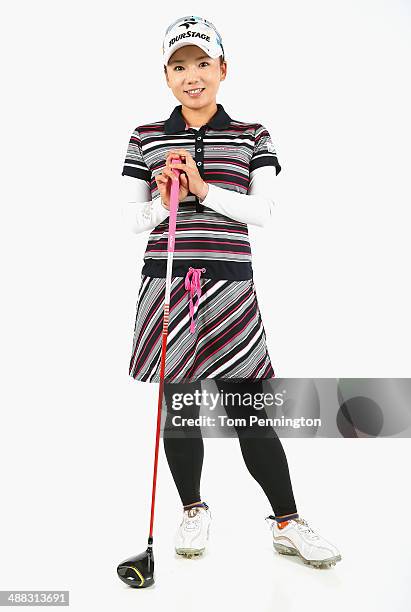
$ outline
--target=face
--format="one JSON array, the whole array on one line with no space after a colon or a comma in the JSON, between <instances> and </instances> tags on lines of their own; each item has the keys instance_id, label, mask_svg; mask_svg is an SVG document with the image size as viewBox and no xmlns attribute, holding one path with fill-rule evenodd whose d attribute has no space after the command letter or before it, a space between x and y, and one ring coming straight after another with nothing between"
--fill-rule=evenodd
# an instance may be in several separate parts
<instances>
[{"instance_id":1,"label":"face","mask_svg":"<svg viewBox=\"0 0 411 612\"><path fill-rule=\"evenodd\" d=\"M193 45L187 45L175 51L171 57L166 68L166 80L174 95L182 105L193 109L197 109L215 102L220 83L226 76L227 66L225 62L221 65L219 57L214 59L209 57L200 47ZM196 95L190 95L187 91L199 88L203 89L201 93Z\"/></svg>"}]
</instances>

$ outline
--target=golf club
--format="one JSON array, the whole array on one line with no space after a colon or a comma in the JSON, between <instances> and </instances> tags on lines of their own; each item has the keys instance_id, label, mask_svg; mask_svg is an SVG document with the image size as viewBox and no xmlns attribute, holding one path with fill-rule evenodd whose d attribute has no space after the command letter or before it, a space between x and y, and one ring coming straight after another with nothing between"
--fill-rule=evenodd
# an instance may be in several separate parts
<instances>
[{"instance_id":1,"label":"golf club","mask_svg":"<svg viewBox=\"0 0 411 612\"><path fill-rule=\"evenodd\" d=\"M171 168L177 180L171 180L170 199L170 208L168 238L168 253L166 275L165 297L163 321L161 362L160 371L160 380L158 400L157 422L153 478L150 525L147 549L139 554L131 557L120 563L117 568L117 574L120 579L129 586L135 588L147 588L155 583L154 568L153 539L153 530L157 472L162 403L164 386L164 376L170 305L170 293L172 274L172 267L175 241L176 221L179 199L179 182L180 170L176 168ZM179 156L173 156L170 161L180 161Z\"/></svg>"}]
</instances>

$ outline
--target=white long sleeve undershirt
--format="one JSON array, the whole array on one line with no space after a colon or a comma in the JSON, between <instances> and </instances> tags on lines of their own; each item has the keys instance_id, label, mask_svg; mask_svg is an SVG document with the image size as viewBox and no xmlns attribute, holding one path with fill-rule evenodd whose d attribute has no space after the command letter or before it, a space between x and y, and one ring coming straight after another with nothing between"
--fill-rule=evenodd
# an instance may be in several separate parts
<instances>
[{"instance_id":1,"label":"white long sleeve undershirt","mask_svg":"<svg viewBox=\"0 0 411 612\"><path fill-rule=\"evenodd\" d=\"M208 194L203 200L199 199L200 204L235 220L260 227L267 225L272 219L274 203L273 196L275 189L274 181L276 177L275 167L270 166L264 166L250 172L250 181L248 193L243 194L217 186L213 184L208 184ZM160 195L151 200L151 191L147 181L124 175L123 180L126 203L123 207L123 219L132 232L137 234L154 228L169 216L169 211L162 203Z\"/></svg>"}]
</instances>

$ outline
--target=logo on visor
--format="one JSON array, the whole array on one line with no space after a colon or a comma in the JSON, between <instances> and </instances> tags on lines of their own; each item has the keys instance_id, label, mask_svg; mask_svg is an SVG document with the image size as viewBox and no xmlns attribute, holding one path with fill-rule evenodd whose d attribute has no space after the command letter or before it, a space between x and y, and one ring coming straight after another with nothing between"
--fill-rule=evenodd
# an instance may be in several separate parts
<instances>
[{"instance_id":1,"label":"logo on visor","mask_svg":"<svg viewBox=\"0 0 411 612\"><path fill-rule=\"evenodd\" d=\"M198 22L195 20L188 20L178 26L181 27L186 26L187 30L190 26L190 25L194 25Z\"/></svg>"}]
</instances>

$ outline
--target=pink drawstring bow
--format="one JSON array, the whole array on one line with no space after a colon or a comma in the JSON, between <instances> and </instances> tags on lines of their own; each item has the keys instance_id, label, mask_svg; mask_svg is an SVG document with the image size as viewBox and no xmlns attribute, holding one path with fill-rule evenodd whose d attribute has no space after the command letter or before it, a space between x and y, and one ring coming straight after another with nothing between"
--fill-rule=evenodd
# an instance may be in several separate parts
<instances>
[{"instance_id":1,"label":"pink drawstring bow","mask_svg":"<svg viewBox=\"0 0 411 612\"><path fill-rule=\"evenodd\" d=\"M185 278L185 289L190 292L189 297L189 308L191 320L190 325L190 332L193 333L195 332L195 320L194 322L195 308L193 302L193 298L196 292L198 297L197 304L197 310L201 294L201 285L200 283L201 273L206 271L206 268L194 268L190 266Z\"/></svg>"}]
</instances>

